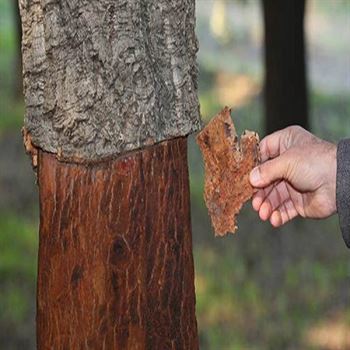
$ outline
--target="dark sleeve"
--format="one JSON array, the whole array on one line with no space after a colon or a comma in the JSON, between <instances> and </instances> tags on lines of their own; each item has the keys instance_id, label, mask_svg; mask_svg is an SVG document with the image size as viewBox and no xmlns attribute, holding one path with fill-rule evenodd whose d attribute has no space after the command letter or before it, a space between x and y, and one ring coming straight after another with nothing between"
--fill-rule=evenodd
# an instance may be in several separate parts
<instances>
[{"instance_id":1,"label":"dark sleeve","mask_svg":"<svg viewBox=\"0 0 350 350\"><path fill-rule=\"evenodd\" d=\"M339 142L337 149L337 168L336 191L336 203L340 226L343 238L348 248L350 248L350 139L346 139Z\"/></svg>"}]
</instances>

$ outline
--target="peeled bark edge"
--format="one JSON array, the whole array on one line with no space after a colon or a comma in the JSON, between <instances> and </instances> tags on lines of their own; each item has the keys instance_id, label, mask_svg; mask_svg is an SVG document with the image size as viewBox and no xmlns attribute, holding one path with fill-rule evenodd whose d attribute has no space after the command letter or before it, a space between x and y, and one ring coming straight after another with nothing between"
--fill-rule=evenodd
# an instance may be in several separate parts
<instances>
[{"instance_id":1,"label":"peeled bark edge","mask_svg":"<svg viewBox=\"0 0 350 350\"><path fill-rule=\"evenodd\" d=\"M36 148L33 144L31 136L26 129L27 128L22 128L22 130L23 142L26 153L30 156L32 166L34 171L36 171L38 164L38 148Z\"/></svg>"}]
</instances>

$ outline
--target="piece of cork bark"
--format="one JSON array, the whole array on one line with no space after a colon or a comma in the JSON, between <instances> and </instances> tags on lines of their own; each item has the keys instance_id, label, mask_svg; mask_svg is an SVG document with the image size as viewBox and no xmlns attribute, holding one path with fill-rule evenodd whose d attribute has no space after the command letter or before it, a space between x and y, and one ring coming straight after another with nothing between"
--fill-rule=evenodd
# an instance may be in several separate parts
<instances>
[{"instance_id":1,"label":"piece of cork bark","mask_svg":"<svg viewBox=\"0 0 350 350\"><path fill-rule=\"evenodd\" d=\"M249 181L249 176L250 172L259 162L260 157L259 148L259 138L257 133L245 130L239 141L230 114L231 110L226 106L219 114L215 116L197 136L197 142L201 149L205 165L205 183L204 196L205 200L216 236L223 236L230 232L233 233L237 230L236 217L244 203L252 197L254 191Z\"/></svg>"}]
</instances>

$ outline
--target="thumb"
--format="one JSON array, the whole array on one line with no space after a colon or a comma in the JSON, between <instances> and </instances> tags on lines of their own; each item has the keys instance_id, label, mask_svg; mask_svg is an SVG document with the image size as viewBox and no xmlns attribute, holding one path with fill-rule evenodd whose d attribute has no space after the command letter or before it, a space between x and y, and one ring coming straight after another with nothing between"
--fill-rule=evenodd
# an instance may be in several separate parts
<instances>
[{"instance_id":1,"label":"thumb","mask_svg":"<svg viewBox=\"0 0 350 350\"><path fill-rule=\"evenodd\" d=\"M258 166L253 169L250 174L250 182L253 187L265 187L276 181L280 179L287 178L291 163L291 157L287 151L281 155Z\"/></svg>"}]
</instances>

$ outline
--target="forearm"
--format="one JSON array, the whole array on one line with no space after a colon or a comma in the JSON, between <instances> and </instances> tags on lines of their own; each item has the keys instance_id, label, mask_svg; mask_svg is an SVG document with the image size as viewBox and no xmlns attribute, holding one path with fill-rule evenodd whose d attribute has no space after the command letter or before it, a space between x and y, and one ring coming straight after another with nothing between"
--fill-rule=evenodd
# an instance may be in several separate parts
<instances>
[{"instance_id":1,"label":"forearm","mask_svg":"<svg viewBox=\"0 0 350 350\"><path fill-rule=\"evenodd\" d=\"M348 248L350 248L350 139L346 139L339 142L337 150L337 170L336 193L336 202L339 219L340 226L344 240Z\"/></svg>"}]
</instances>

